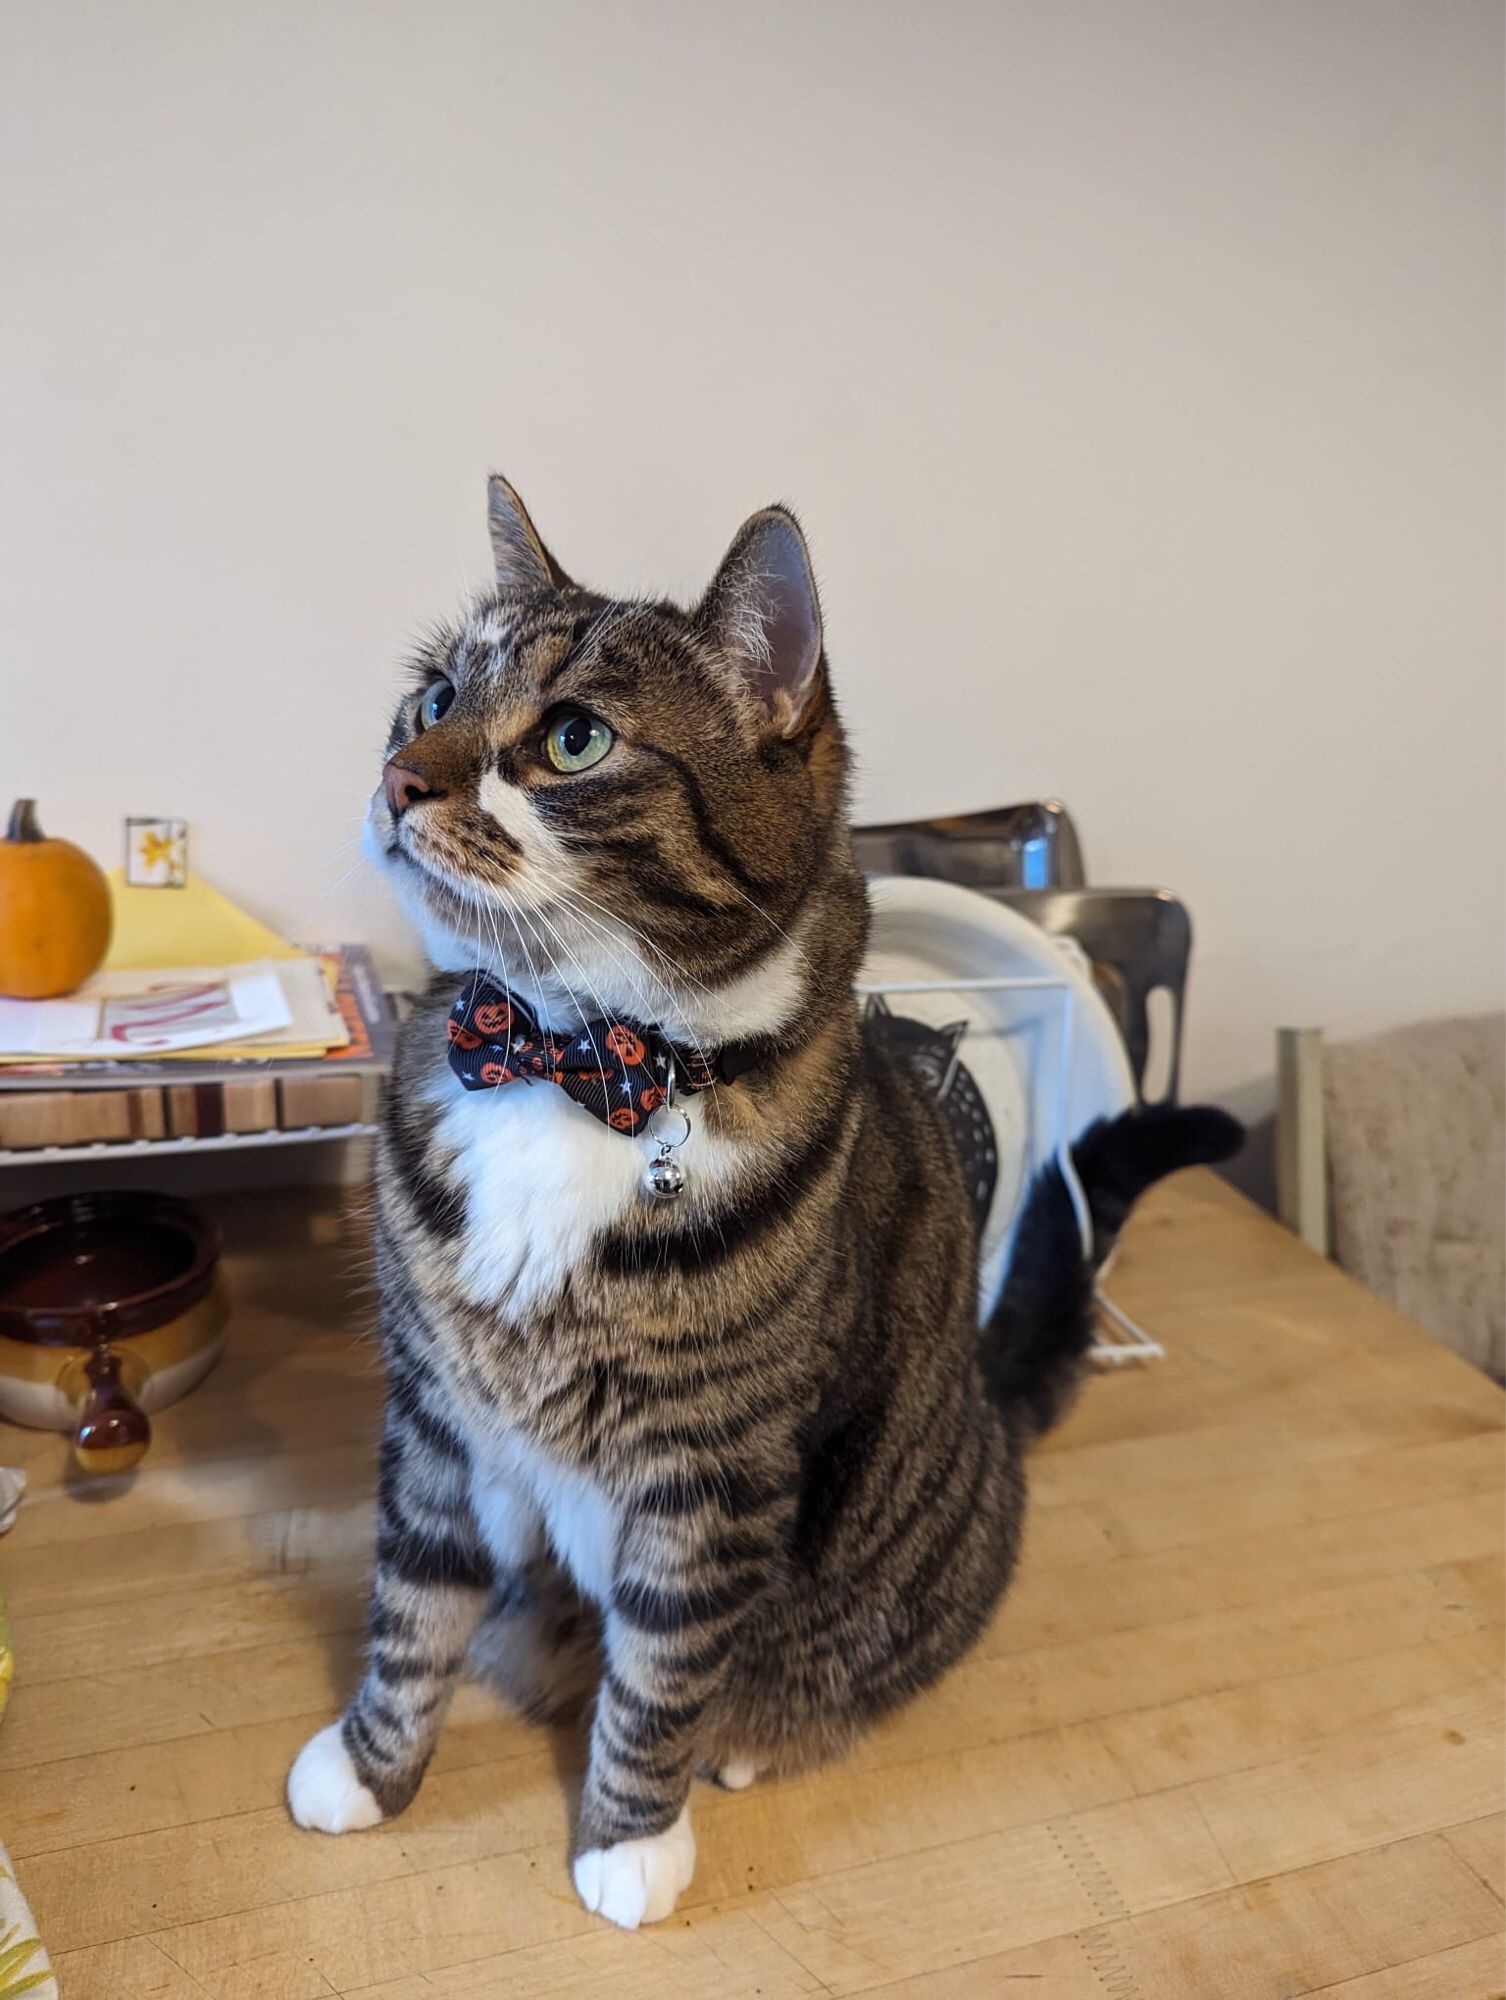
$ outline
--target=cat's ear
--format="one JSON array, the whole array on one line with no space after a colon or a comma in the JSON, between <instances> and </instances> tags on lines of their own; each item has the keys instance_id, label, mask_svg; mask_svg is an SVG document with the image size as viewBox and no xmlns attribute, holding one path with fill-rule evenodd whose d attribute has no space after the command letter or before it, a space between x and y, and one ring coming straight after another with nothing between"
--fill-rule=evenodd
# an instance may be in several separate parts
<instances>
[{"instance_id":1,"label":"cat's ear","mask_svg":"<svg viewBox=\"0 0 1506 2000\"><path fill-rule=\"evenodd\" d=\"M497 588L508 594L532 594L542 590L559 590L570 587L571 581L544 544L517 492L501 475L493 474L488 481L488 517Z\"/></svg>"},{"instance_id":2,"label":"cat's ear","mask_svg":"<svg viewBox=\"0 0 1506 2000\"><path fill-rule=\"evenodd\" d=\"M740 529L696 613L697 626L715 641L738 671L748 692L781 733L789 737L799 730L820 687L823 647L821 614L807 546L795 517L782 507L770 507L751 517Z\"/></svg>"}]
</instances>

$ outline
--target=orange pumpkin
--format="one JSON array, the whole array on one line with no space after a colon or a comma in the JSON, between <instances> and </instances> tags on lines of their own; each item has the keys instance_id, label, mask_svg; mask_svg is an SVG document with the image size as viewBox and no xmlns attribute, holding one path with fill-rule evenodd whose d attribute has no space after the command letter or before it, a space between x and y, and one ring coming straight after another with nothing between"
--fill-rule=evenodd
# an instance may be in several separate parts
<instances>
[{"instance_id":1,"label":"orange pumpkin","mask_svg":"<svg viewBox=\"0 0 1506 2000\"><path fill-rule=\"evenodd\" d=\"M64 840L43 837L32 800L21 800L13 807L4 840L0 842L0 996L25 999L51 998L72 991L100 966L108 947L113 923L110 894L105 875L83 850Z\"/></svg>"}]
</instances>

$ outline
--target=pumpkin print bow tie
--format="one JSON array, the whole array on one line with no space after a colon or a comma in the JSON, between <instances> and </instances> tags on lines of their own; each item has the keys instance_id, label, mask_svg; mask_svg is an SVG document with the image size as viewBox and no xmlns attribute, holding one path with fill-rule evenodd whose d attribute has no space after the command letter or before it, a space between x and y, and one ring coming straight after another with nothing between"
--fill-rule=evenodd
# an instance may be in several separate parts
<instances>
[{"instance_id":1,"label":"pumpkin print bow tie","mask_svg":"<svg viewBox=\"0 0 1506 2000\"><path fill-rule=\"evenodd\" d=\"M486 1090L516 1081L553 1083L615 1131L630 1135L640 1133L666 1098L665 1084L672 1063L677 1094L701 1092L717 1081L716 1072L704 1057L674 1046L659 1030L618 1020L594 1020L564 1035L544 1029L526 1003L478 975L464 986L446 1021L450 1064L466 1090Z\"/></svg>"}]
</instances>

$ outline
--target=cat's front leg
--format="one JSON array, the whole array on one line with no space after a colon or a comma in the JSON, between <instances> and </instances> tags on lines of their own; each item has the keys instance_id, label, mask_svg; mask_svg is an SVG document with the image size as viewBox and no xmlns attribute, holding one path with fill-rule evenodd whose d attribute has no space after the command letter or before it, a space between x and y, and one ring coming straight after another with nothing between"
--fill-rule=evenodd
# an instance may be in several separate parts
<instances>
[{"instance_id":1,"label":"cat's front leg","mask_svg":"<svg viewBox=\"0 0 1506 2000\"><path fill-rule=\"evenodd\" d=\"M613 1590L605 1621L606 1666L594 1716L573 1868L576 1889L587 1907L626 1929L668 1917L692 1877L696 1851L687 1804L700 1722L725 1668L742 1621L773 1573L773 1541L756 1526L735 1525L719 1517L674 1522L650 1515L629 1520L622 1535Z\"/></svg>"},{"instance_id":2,"label":"cat's front leg","mask_svg":"<svg viewBox=\"0 0 1506 2000\"><path fill-rule=\"evenodd\" d=\"M293 1818L302 1826L332 1834L367 1827L402 1810L417 1791L490 1591L494 1572L470 1505L470 1460L460 1439L411 1382L398 1380L390 1393L383 1439L376 1556L370 1600L368 1668L345 1716L314 1736L302 1749L288 1777L288 1799Z\"/></svg>"}]
</instances>

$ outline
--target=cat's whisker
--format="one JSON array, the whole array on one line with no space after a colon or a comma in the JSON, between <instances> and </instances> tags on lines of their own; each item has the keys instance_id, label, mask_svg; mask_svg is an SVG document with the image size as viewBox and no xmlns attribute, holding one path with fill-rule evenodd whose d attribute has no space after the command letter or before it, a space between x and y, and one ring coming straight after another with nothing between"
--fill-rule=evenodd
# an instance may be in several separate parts
<instances>
[{"instance_id":1,"label":"cat's whisker","mask_svg":"<svg viewBox=\"0 0 1506 2000\"><path fill-rule=\"evenodd\" d=\"M635 978L630 962L626 958L619 960L618 967L632 987L644 1018L653 1018L662 1011L662 998L656 1002L644 994L641 981ZM715 1079L715 1057L687 1027L682 1036L693 1053L705 1061L713 1076L710 1091L715 1114L720 1116L719 1087ZM577 921L586 923L621 951L621 940L613 938L605 925L580 910L571 909L571 913ZM575 892L555 883L550 892L565 901L565 907L570 908L569 899ZM661 980L660 984L664 997L674 998ZM640 965L639 970L649 976L649 969ZM704 987L709 998L714 989ZM600 1002L600 997L593 989L593 996ZM556 930L556 939L565 947ZM575 962L583 972L577 955Z\"/></svg>"},{"instance_id":2,"label":"cat's whisker","mask_svg":"<svg viewBox=\"0 0 1506 2000\"><path fill-rule=\"evenodd\" d=\"M796 939L734 881L729 877L726 885L771 929L786 942L809 970L814 970L811 959Z\"/></svg>"},{"instance_id":3,"label":"cat's whisker","mask_svg":"<svg viewBox=\"0 0 1506 2000\"><path fill-rule=\"evenodd\" d=\"M604 1018L625 1010L608 1005L579 956L541 908L535 906L530 916L496 884L493 893L506 900L514 931L518 931L519 920L526 922L531 936L544 952L582 1022L586 1018L579 999L539 927L546 929L563 957L570 962ZM642 1018L651 1019L660 1010L645 999L641 981L635 977L629 961L620 958L616 968L624 975L638 999ZM702 1058L713 1072L710 1093L714 1114L720 1116L719 1086L714 1077L714 1058L688 1030L684 1037L692 1052ZM612 937L605 926L581 910L571 909L569 913L621 951L621 940ZM574 893L551 881L550 892L563 900ZM621 1075L625 1087L630 1087L631 1078L624 1062ZM502 954L501 940L496 938L498 953Z\"/></svg>"},{"instance_id":4,"label":"cat's whisker","mask_svg":"<svg viewBox=\"0 0 1506 2000\"><path fill-rule=\"evenodd\" d=\"M572 912L578 920L589 923L618 948L622 948L623 940L612 935L613 926L624 932L641 947L663 961L682 984L698 992L714 1003L717 992L667 953L649 935L620 914L597 901L577 886L567 886L537 871L548 893L567 904L578 900L601 912L607 922L591 919L581 908ZM683 1003L672 982L650 965L640 965L642 973L653 982L659 993L654 1005L656 1013L667 1002L683 1014ZM694 1039L687 1027L686 1038Z\"/></svg>"},{"instance_id":5,"label":"cat's whisker","mask_svg":"<svg viewBox=\"0 0 1506 2000\"><path fill-rule=\"evenodd\" d=\"M527 942L518 925L515 913L509 903L506 913L527 963L533 989L532 998L536 1010L543 1005L544 985ZM505 959L501 938L496 933L493 919L493 931L499 959Z\"/></svg>"},{"instance_id":6,"label":"cat's whisker","mask_svg":"<svg viewBox=\"0 0 1506 2000\"><path fill-rule=\"evenodd\" d=\"M475 952L476 968L471 980L467 1002L467 1006L473 1005L482 975L481 964L483 953L482 930L483 908L479 897L474 899L476 918L476 937ZM504 984L507 975L503 972Z\"/></svg>"},{"instance_id":7,"label":"cat's whisker","mask_svg":"<svg viewBox=\"0 0 1506 2000\"><path fill-rule=\"evenodd\" d=\"M588 1018L580 1003L578 996L539 929L520 905L516 904L499 887L497 894L507 901L509 918L518 937L523 943L521 926L526 925L530 935L548 961L558 984L564 988L564 994L575 1017L575 1025L582 1025ZM539 998L542 1007L544 995L541 987ZM498 950L502 949L498 938Z\"/></svg>"},{"instance_id":8,"label":"cat's whisker","mask_svg":"<svg viewBox=\"0 0 1506 2000\"><path fill-rule=\"evenodd\" d=\"M550 893L567 902L579 902L603 913L604 923L598 920L596 926L608 938L614 925L630 939L664 963L681 983L714 1000L715 990L670 955L645 932L620 914L589 897L584 890L556 882L547 882ZM673 986L649 964L640 968L661 990L664 997L674 1001ZM586 921L584 909L578 909L577 914ZM612 940L620 945L623 939Z\"/></svg>"},{"instance_id":9,"label":"cat's whisker","mask_svg":"<svg viewBox=\"0 0 1506 2000\"><path fill-rule=\"evenodd\" d=\"M508 1007L510 1017L513 1004L513 991L510 981L506 955L502 948L500 938L498 938L498 969L503 982L505 1000ZM480 930L478 913L478 955L480 950Z\"/></svg>"},{"instance_id":10,"label":"cat's whisker","mask_svg":"<svg viewBox=\"0 0 1506 2000\"><path fill-rule=\"evenodd\" d=\"M314 905L289 927L288 934L295 939L305 936L310 926L334 896L353 878L359 876L369 881L365 874L366 864L365 855L359 855L346 867L338 878L323 891ZM336 859L351 846L359 845L359 836L336 851L332 859Z\"/></svg>"},{"instance_id":11,"label":"cat's whisker","mask_svg":"<svg viewBox=\"0 0 1506 2000\"><path fill-rule=\"evenodd\" d=\"M639 959L635 965L630 937L621 936L622 931L633 932L633 926L624 924L601 904L593 906L604 912L604 918L593 915L577 900L585 893L552 881L547 884L550 896L578 923L587 926L591 932L617 954L614 965L631 983L636 1001L657 1014L666 1001L674 1005L673 990L659 973ZM644 945L651 946L652 941L638 934ZM713 989L702 987L709 997ZM651 982L652 995L644 982Z\"/></svg>"},{"instance_id":12,"label":"cat's whisker","mask_svg":"<svg viewBox=\"0 0 1506 2000\"><path fill-rule=\"evenodd\" d=\"M525 917L529 924L530 931L534 933L544 951L548 955L558 977L564 985L572 1006L578 1018L578 1024L584 1025L588 1018L567 978L555 959L546 941L534 929L533 923ZM631 1091L631 1080L625 1060L619 1056L618 1060L621 1065L623 1084L627 1090ZM610 1012L603 1005L598 996L593 994L599 1008L604 1015ZM535 910L534 915L538 916L542 914ZM577 971L581 970L577 962Z\"/></svg>"}]
</instances>

